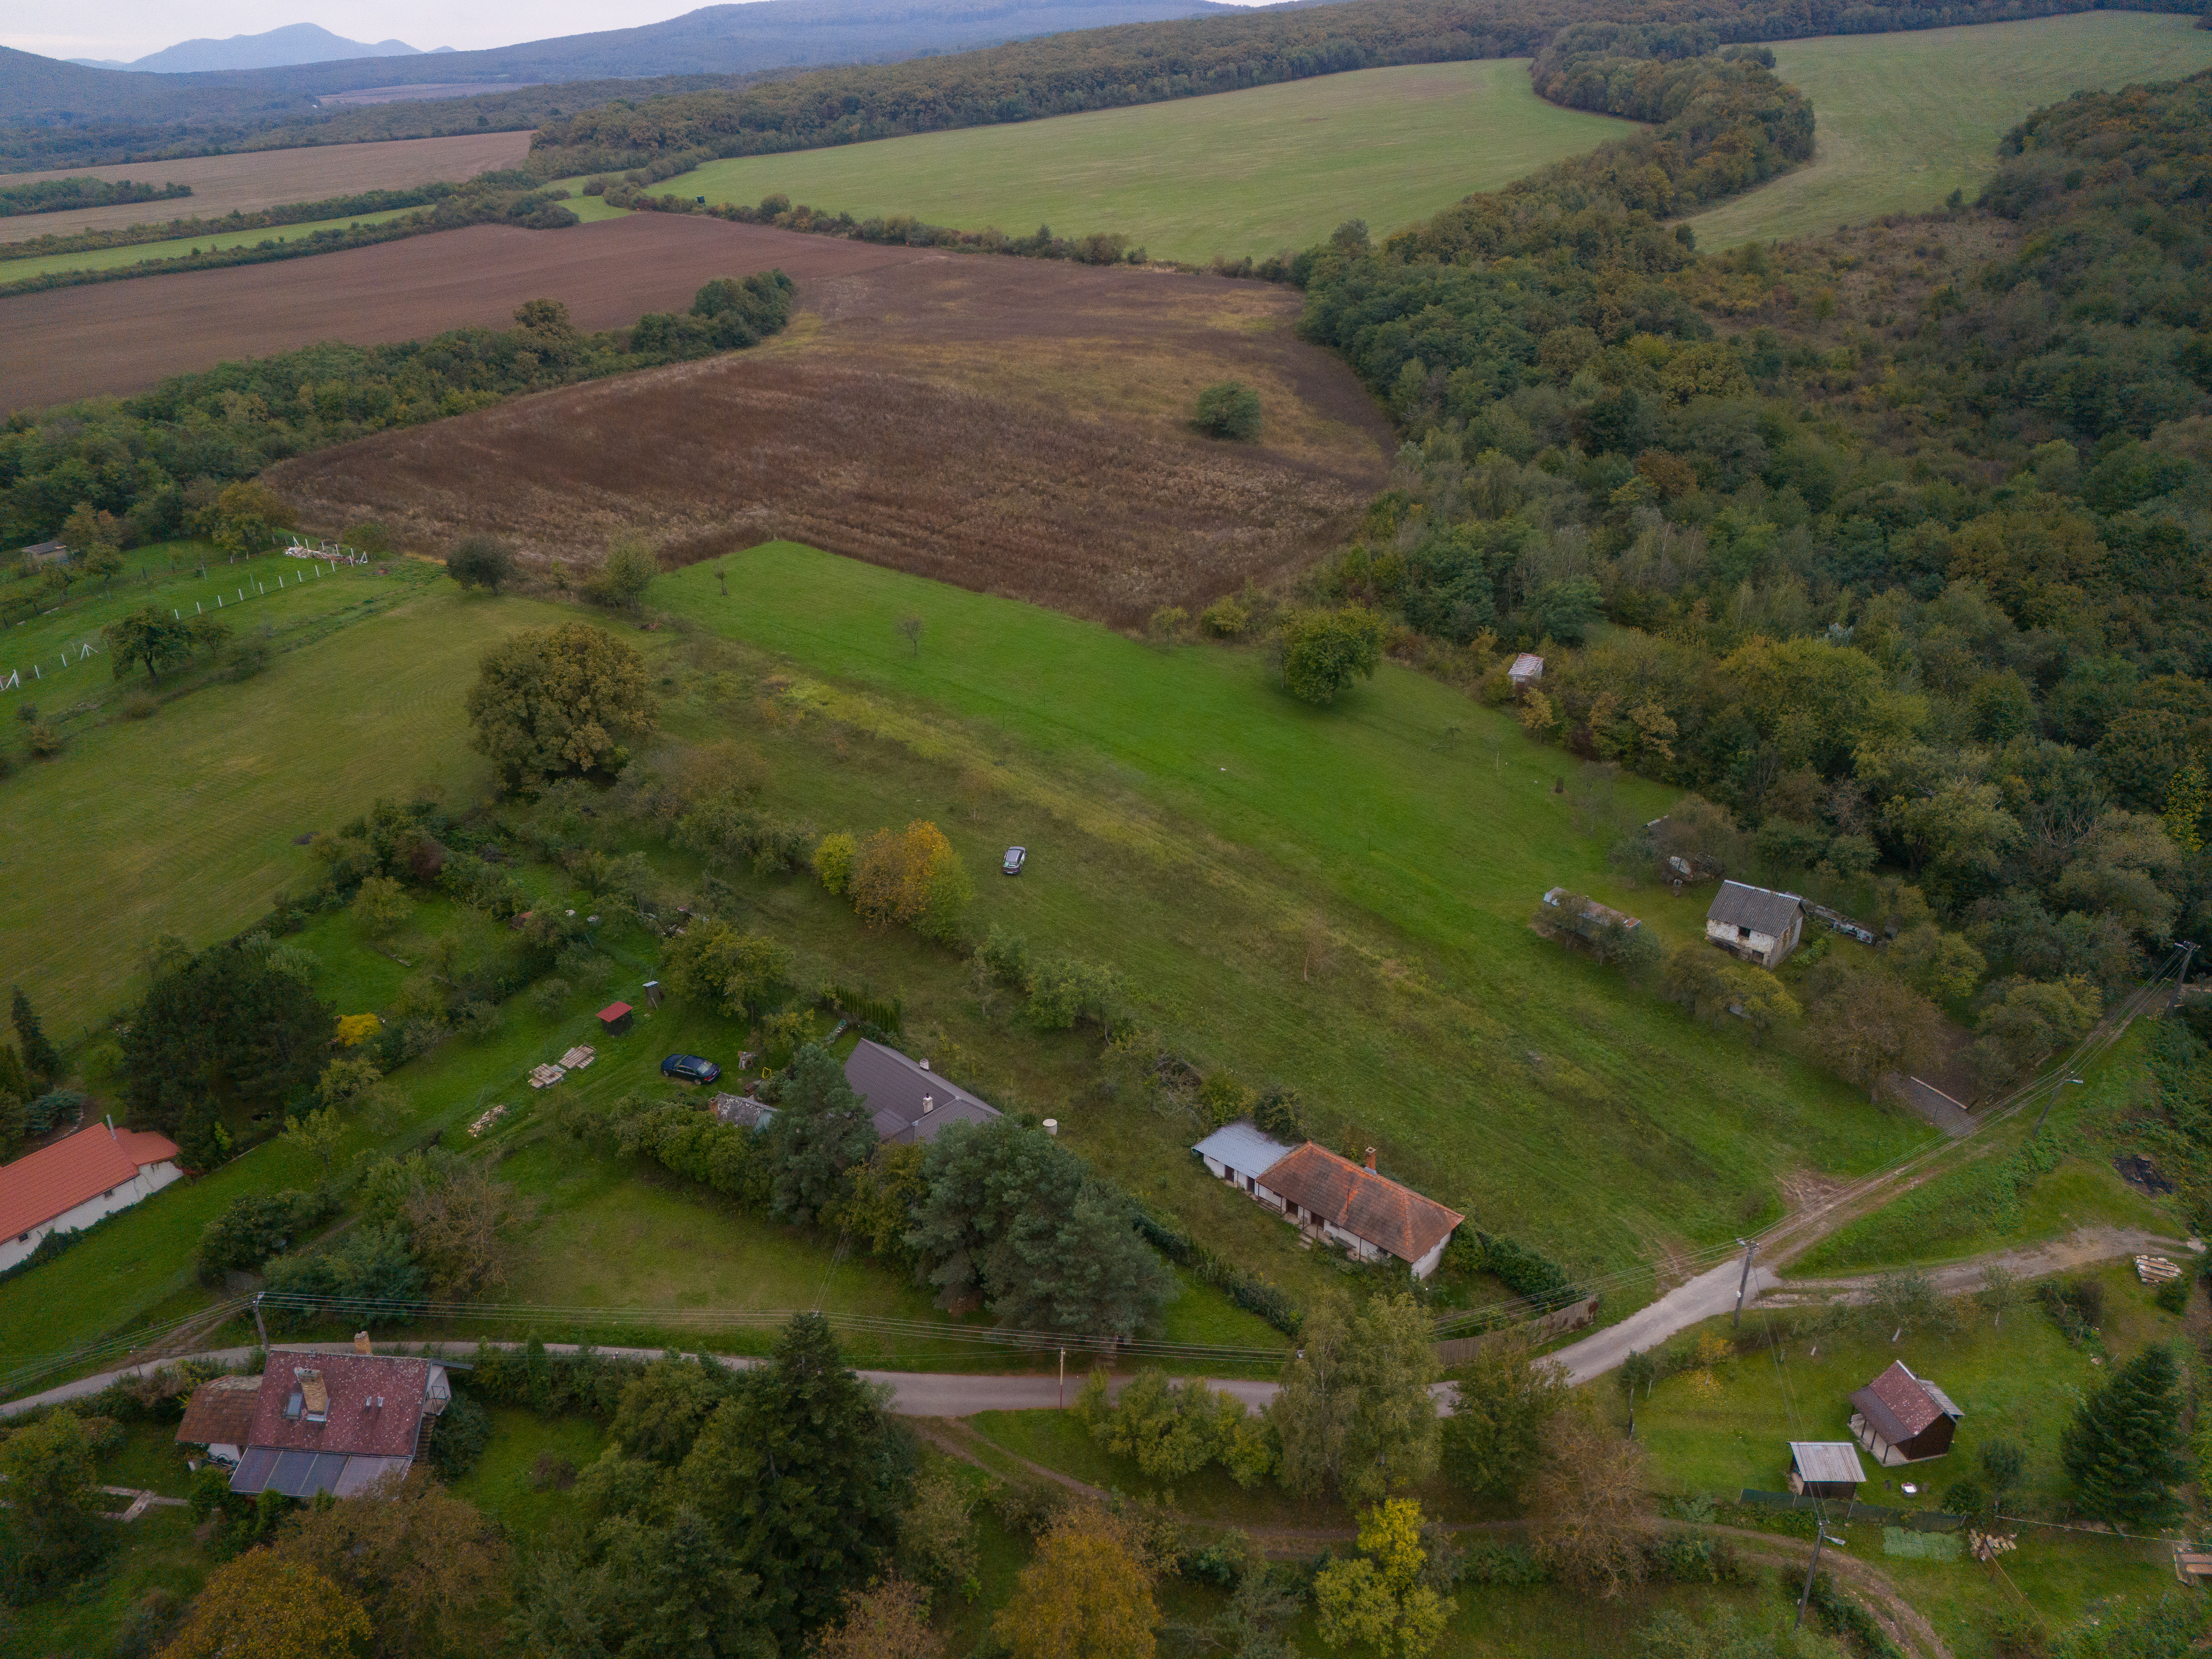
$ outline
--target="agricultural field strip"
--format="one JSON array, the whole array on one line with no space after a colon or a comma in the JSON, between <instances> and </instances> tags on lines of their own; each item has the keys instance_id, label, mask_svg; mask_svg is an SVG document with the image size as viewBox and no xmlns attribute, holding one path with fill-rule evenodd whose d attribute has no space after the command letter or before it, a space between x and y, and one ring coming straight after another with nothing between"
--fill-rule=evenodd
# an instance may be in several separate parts
<instances>
[{"instance_id":1,"label":"agricultural field strip","mask_svg":"<svg viewBox=\"0 0 2212 1659\"><path fill-rule=\"evenodd\" d=\"M209 218L380 189L396 189L435 182L459 182L488 171L519 166L526 156L532 135L525 131L265 150L7 175L15 183L88 176L114 181L188 185L193 194L163 203L124 204L0 219L0 244L94 229L110 230L181 217Z\"/></svg>"},{"instance_id":2,"label":"agricultural field strip","mask_svg":"<svg viewBox=\"0 0 2212 1659\"><path fill-rule=\"evenodd\" d=\"M1689 219L1702 248L1716 251L1750 240L1786 240L1894 213L1932 211L1956 188L1971 201L1996 168L1997 143L2005 131L2035 109L2078 91L2180 78L2212 65L2212 35L2187 16L2119 11L2091 11L2030 21L1980 24L1899 34L1837 36L1774 43L1778 72L1808 95L1816 114L1818 146L1814 161Z\"/></svg>"},{"instance_id":3,"label":"agricultural field strip","mask_svg":"<svg viewBox=\"0 0 2212 1659\"><path fill-rule=\"evenodd\" d=\"M404 207L330 219L224 233L206 233L168 240L148 242L69 253L0 258L0 286L64 271L115 270L145 262L242 247L300 242L324 230L343 230L350 226L380 224L420 210Z\"/></svg>"},{"instance_id":4,"label":"agricultural field strip","mask_svg":"<svg viewBox=\"0 0 2212 1659\"><path fill-rule=\"evenodd\" d=\"M1044 222L1063 235L1119 233L1157 258L1197 262L1311 246L1347 218L1365 218L1378 234L1616 136L1632 124L1553 105L1535 96L1524 58L1486 60L1357 71L1160 104L710 163L652 189L751 205L771 193L857 218L908 215L938 225L1025 234ZM585 178L561 181L575 191Z\"/></svg>"}]
</instances>

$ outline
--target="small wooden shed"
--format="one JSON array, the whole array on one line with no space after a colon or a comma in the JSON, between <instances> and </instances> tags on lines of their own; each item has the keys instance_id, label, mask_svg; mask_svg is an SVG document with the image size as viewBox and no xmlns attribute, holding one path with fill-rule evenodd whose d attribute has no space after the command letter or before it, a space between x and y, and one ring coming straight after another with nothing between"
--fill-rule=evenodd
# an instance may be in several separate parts
<instances>
[{"instance_id":1,"label":"small wooden shed","mask_svg":"<svg viewBox=\"0 0 2212 1659\"><path fill-rule=\"evenodd\" d=\"M1848 1396L1854 1409L1849 1425L1861 1443L1886 1466L1894 1466L1944 1455L1950 1449L1962 1411L1938 1385L1913 1373L1898 1360L1868 1385Z\"/></svg>"},{"instance_id":2,"label":"small wooden shed","mask_svg":"<svg viewBox=\"0 0 2212 1659\"><path fill-rule=\"evenodd\" d=\"M634 1012L632 1006L618 1000L600 1010L597 1016L606 1036L619 1036L628 1032L632 1024Z\"/></svg>"},{"instance_id":3,"label":"small wooden shed","mask_svg":"<svg viewBox=\"0 0 2212 1659\"><path fill-rule=\"evenodd\" d=\"M1850 1503L1866 1478L1855 1446L1848 1442L1829 1443L1790 1443L1790 1467L1788 1485L1791 1493Z\"/></svg>"}]
</instances>

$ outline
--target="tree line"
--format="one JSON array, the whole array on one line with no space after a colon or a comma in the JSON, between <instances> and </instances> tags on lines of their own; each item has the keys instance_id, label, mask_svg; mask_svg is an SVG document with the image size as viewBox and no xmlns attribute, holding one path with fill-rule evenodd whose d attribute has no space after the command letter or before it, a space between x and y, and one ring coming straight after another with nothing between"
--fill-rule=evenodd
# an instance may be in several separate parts
<instances>
[{"instance_id":1,"label":"tree line","mask_svg":"<svg viewBox=\"0 0 2212 1659\"><path fill-rule=\"evenodd\" d=\"M629 328L589 333L576 329L558 301L534 300L518 308L512 329L464 328L421 341L364 347L333 342L172 378L144 394L12 413L0 427L0 544L21 545L52 538L80 506L112 514L122 544L169 538L185 528L195 489L214 495L281 458L382 430L447 417L532 391L749 345L785 326L796 285L777 270L707 283L685 313L650 314Z\"/></svg>"},{"instance_id":2,"label":"tree line","mask_svg":"<svg viewBox=\"0 0 2212 1659\"><path fill-rule=\"evenodd\" d=\"M192 195L191 185L170 183L159 186L131 180L109 180L88 175L0 184L0 218L79 209L174 199Z\"/></svg>"}]
</instances>

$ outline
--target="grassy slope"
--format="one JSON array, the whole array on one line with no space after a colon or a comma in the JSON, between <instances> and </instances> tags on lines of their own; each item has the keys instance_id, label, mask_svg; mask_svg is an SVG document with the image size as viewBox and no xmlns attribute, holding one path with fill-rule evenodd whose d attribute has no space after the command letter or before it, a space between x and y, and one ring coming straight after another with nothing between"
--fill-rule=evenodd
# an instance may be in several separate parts
<instances>
[{"instance_id":1,"label":"grassy slope","mask_svg":"<svg viewBox=\"0 0 2212 1659\"><path fill-rule=\"evenodd\" d=\"M1524 60L1492 61L1375 70L1146 106L709 164L659 188L719 202L757 203L770 193L861 217L908 213L934 223L1024 234L1043 222L1064 234L1121 231L1156 258L1203 261L1218 252L1232 258L1312 245L1347 218L1364 217L1378 234L1619 134L1622 123L1546 104L1530 89Z\"/></svg>"},{"instance_id":2,"label":"grassy slope","mask_svg":"<svg viewBox=\"0 0 2212 1659\"><path fill-rule=\"evenodd\" d=\"M1810 96L1818 122L1818 154L1811 165L1692 219L1701 248L1717 249L1748 240L1786 239L1893 213L1932 210L1955 188L1972 199L1995 167L1996 144L2005 131L2035 108L2079 91L2179 77L2212 64L2212 38L2189 17L2099 10L2040 20L1892 34L1834 37L1774 45L1778 71Z\"/></svg>"},{"instance_id":3,"label":"grassy slope","mask_svg":"<svg viewBox=\"0 0 2212 1659\"><path fill-rule=\"evenodd\" d=\"M322 230L343 230L350 226L378 224L417 210L408 208L372 212L350 216L225 233L216 233L74 252L38 255L0 260L0 285L58 271L110 270L148 261L180 257L195 251L204 252L260 245L264 240L279 242L297 241Z\"/></svg>"}]
</instances>

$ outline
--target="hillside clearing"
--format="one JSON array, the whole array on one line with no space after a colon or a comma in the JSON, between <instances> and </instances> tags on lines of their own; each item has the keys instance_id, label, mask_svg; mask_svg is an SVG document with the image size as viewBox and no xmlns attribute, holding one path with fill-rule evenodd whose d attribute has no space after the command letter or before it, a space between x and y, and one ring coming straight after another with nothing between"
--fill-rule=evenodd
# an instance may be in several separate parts
<instances>
[{"instance_id":1,"label":"hillside clearing","mask_svg":"<svg viewBox=\"0 0 2212 1659\"><path fill-rule=\"evenodd\" d=\"M2052 18L1879 35L1853 35L1774 43L1778 71L1808 94L1816 113L1819 147L1814 162L1689 220L1703 249L1725 248L1747 240L1790 239L1893 213L1929 212L1958 188L1970 202L1996 168L1997 143L2006 131L2036 108L2080 91L2178 78L2212 65L2212 37L2187 16L2094 10Z\"/></svg>"},{"instance_id":2,"label":"hillside clearing","mask_svg":"<svg viewBox=\"0 0 2212 1659\"><path fill-rule=\"evenodd\" d=\"M465 531L489 531L562 558L591 559L623 527L645 526L672 563L783 535L912 572L1124 624L1293 569L1348 535L1387 476L1389 425L1341 362L1294 337L1297 295L1273 284L980 255L934 254L756 230L753 235L883 256L875 267L801 282L799 312L787 334L749 352L583 385L307 456L273 467L266 479L315 523L382 520L414 546L437 547ZM1232 377L1256 387L1267 422L1256 443L1218 442L1190 429L1189 411L1204 385Z\"/></svg>"},{"instance_id":3,"label":"hillside clearing","mask_svg":"<svg viewBox=\"0 0 2212 1659\"><path fill-rule=\"evenodd\" d=\"M1321 241L1344 219L1364 218L1377 235L1620 134L1629 124L1546 103L1530 88L1526 59L1494 59L1356 71L1149 106L710 163L657 187L716 203L756 204L771 193L860 218L907 214L939 225L1025 234L1042 222L1063 234L1120 232L1153 258L1192 262L1265 255Z\"/></svg>"}]
</instances>

